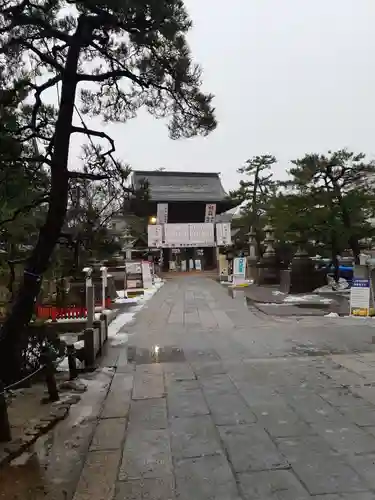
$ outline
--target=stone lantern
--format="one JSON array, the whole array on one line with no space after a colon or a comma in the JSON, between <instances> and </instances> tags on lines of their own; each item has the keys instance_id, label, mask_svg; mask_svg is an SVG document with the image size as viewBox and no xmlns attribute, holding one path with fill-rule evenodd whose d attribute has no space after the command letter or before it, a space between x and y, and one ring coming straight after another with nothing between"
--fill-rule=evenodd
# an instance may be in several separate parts
<instances>
[{"instance_id":1,"label":"stone lantern","mask_svg":"<svg viewBox=\"0 0 375 500\"><path fill-rule=\"evenodd\" d=\"M257 249L256 240L255 238L256 234L252 227L251 226L249 233L247 233L248 238L249 254L249 260L254 261L256 262L258 258L257 253Z\"/></svg>"},{"instance_id":2,"label":"stone lantern","mask_svg":"<svg viewBox=\"0 0 375 500\"><path fill-rule=\"evenodd\" d=\"M301 236L299 237L297 250L291 262L290 289L290 293L307 293L313 291L317 286L317 274L315 271L315 265L305 248L305 240Z\"/></svg>"},{"instance_id":3,"label":"stone lantern","mask_svg":"<svg viewBox=\"0 0 375 500\"><path fill-rule=\"evenodd\" d=\"M264 227L265 237L264 242L266 246L265 253L264 251L263 257L266 258L274 257L276 254L274 247L275 238L274 235L274 230L270 223Z\"/></svg>"},{"instance_id":4,"label":"stone lantern","mask_svg":"<svg viewBox=\"0 0 375 500\"><path fill-rule=\"evenodd\" d=\"M274 229L270 223L264 227L265 236L264 243L266 247L262 257L259 263L259 284L278 284L280 280L280 270L276 258L276 252L274 246L275 239L274 234Z\"/></svg>"}]
</instances>

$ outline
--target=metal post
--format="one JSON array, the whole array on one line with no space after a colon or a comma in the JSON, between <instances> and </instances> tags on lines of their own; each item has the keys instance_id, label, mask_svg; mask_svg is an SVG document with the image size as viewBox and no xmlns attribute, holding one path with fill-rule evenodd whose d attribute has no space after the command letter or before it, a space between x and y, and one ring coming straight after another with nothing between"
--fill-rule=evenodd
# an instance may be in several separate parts
<instances>
[{"instance_id":1,"label":"metal post","mask_svg":"<svg viewBox=\"0 0 375 500\"><path fill-rule=\"evenodd\" d=\"M0 442L6 442L11 441L11 433L7 409L4 387L3 383L0 380Z\"/></svg>"}]
</instances>

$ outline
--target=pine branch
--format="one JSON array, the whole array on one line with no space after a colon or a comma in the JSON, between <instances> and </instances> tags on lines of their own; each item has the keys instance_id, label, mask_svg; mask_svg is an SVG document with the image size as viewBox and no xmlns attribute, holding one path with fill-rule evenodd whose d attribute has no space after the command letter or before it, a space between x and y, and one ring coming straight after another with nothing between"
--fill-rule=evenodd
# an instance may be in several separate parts
<instances>
[{"instance_id":1,"label":"pine branch","mask_svg":"<svg viewBox=\"0 0 375 500\"><path fill-rule=\"evenodd\" d=\"M85 172L73 171L69 171L67 176L71 179L91 180L94 181L107 180L111 177L109 175L101 174L96 174Z\"/></svg>"},{"instance_id":2,"label":"pine branch","mask_svg":"<svg viewBox=\"0 0 375 500\"><path fill-rule=\"evenodd\" d=\"M6 219L0 221L0 227L12 222L13 222L21 215L29 212L33 209L36 208L44 203L47 203L49 200L49 196L45 194L43 194L43 195L36 199L32 202L17 209L10 218Z\"/></svg>"},{"instance_id":3,"label":"pine branch","mask_svg":"<svg viewBox=\"0 0 375 500\"><path fill-rule=\"evenodd\" d=\"M103 157L109 155L110 155L115 152L115 144L113 139L107 134L103 132L90 129L86 127L81 127L73 126L72 129L72 133L79 133L88 135L105 139L110 143L111 147L109 150L101 155Z\"/></svg>"}]
</instances>

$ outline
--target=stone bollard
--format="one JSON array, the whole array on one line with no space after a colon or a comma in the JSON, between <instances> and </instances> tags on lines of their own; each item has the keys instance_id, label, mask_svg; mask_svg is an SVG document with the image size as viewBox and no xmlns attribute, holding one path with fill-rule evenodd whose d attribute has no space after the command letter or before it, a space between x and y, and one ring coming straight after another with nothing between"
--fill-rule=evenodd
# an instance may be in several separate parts
<instances>
[{"instance_id":1,"label":"stone bollard","mask_svg":"<svg viewBox=\"0 0 375 500\"><path fill-rule=\"evenodd\" d=\"M55 375L55 367L50 354L48 351L44 351L41 356L41 361L44 366L45 378L50 401L55 402L59 400L59 395Z\"/></svg>"},{"instance_id":2,"label":"stone bollard","mask_svg":"<svg viewBox=\"0 0 375 500\"><path fill-rule=\"evenodd\" d=\"M289 269L284 270L286 269L280 271L280 292L284 293L285 294L289 294L291 282L291 272Z\"/></svg>"},{"instance_id":3,"label":"stone bollard","mask_svg":"<svg viewBox=\"0 0 375 500\"><path fill-rule=\"evenodd\" d=\"M75 349L73 344L68 344L67 347L68 364L69 370L69 380L73 380L78 377L78 373L76 361Z\"/></svg>"},{"instance_id":4,"label":"stone bollard","mask_svg":"<svg viewBox=\"0 0 375 500\"><path fill-rule=\"evenodd\" d=\"M104 313L100 315L100 319L104 324L103 341L103 345L108 339L108 318L107 314Z\"/></svg>"},{"instance_id":5,"label":"stone bollard","mask_svg":"<svg viewBox=\"0 0 375 500\"><path fill-rule=\"evenodd\" d=\"M94 329L92 328L86 328L84 331L84 361L86 368L91 367L93 366L95 362L94 343Z\"/></svg>"}]
</instances>

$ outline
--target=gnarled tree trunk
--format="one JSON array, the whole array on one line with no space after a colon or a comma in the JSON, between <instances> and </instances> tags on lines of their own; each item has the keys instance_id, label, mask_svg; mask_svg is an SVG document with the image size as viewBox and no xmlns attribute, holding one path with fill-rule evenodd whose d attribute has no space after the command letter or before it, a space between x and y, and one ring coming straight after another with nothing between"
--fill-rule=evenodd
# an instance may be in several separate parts
<instances>
[{"instance_id":1,"label":"gnarled tree trunk","mask_svg":"<svg viewBox=\"0 0 375 500\"><path fill-rule=\"evenodd\" d=\"M77 83L77 69L81 45L81 26L79 23L68 52L62 80L60 105L55 130L54 146L51 161L51 186L49 200L49 208L44 225L40 230L38 241L32 253L25 266L23 280L10 313L6 318L0 332L0 379L6 384L15 380L20 375L20 357L22 346L24 345L26 328L32 317L36 300L40 292L43 273L47 270L52 255L60 235L65 219L67 207L69 182L68 165L69 146Z\"/></svg>"}]
</instances>

